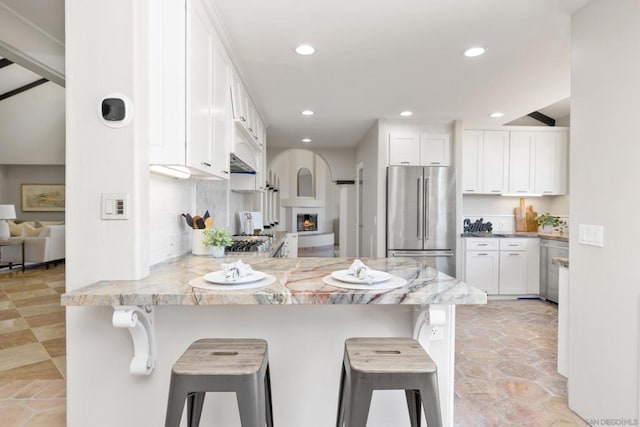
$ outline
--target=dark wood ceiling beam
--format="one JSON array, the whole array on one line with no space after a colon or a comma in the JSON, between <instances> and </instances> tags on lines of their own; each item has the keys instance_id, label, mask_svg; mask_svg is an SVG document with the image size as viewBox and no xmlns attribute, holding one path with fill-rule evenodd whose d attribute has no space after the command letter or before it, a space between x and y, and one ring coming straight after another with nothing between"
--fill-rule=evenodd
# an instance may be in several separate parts
<instances>
[{"instance_id":1,"label":"dark wood ceiling beam","mask_svg":"<svg viewBox=\"0 0 640 427\"><path fill-rule=\"evenodd\" d=\"M0 59L0 69L12 64L13 64L13 62L5 58L1 58L3 59Z\"/></svg>"},{"instance_id":2,"label":"dark wood ceiling beam","mask_svg":"<svg viewBox=\"0 0 640 427\"><path fill-rule=\"evenodd\" d=\"M534 111L534 112L528 114L528 116L545 124L549 126L555 126L556 122L556 120L538 111Z\"/></svg>"},{"instance_id":3,"label":"dark wood ceiling beam","mask_svg":"<svg viewBox=\"0 0 640 427\"><path fill-rule=\"evenodd\" d=\"M0 95L0 101L4 100L10 97L18 94L38 86L43 84L49 81L48 79L43 78L41 79L33 82L13 90Z\"/></svg>"}]
</instances>

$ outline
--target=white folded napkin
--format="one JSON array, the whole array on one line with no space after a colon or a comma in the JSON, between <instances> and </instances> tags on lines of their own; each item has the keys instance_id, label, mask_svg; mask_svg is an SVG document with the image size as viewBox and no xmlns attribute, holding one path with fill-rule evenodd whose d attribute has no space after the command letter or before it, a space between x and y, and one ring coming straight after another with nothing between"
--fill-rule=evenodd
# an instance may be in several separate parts
<instances>
[{"instance_id":1,"label":"white folded napkin","mask_svg":"<svg viewBox=\"0 0 640 427\"><path fill-rule=\"evenodd\" d=\"M242 277L250 276L250 275L254 274L254 270L252 269L250 265L243 263L240 259L234 263L222 263L221 266L225 274L226 281L234 281Z\"/></svg>"},{"instance_id":2,"label":"white folded napkin","mask_svg":"<svg viewBox=\"0 0 640 427\"><path fill-rule=\"evenodd\" d=\"M361 280L365 280L369 284L373 283L375 277L373 271L368 267L364 263L357 258L351 265L348 270L348 274L352 275L356 277Z\"/></svg>"}]
</instances>

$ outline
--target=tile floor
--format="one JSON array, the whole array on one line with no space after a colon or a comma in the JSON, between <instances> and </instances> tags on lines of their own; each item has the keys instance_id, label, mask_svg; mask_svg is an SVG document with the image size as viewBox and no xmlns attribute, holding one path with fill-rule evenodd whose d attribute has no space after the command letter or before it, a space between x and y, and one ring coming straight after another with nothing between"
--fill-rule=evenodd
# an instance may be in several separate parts
<instances>
[{"instance_id":1,"label":"tile floor","mask_svg":"<svg viewBox=\"0 0 640 427\"><path fill-rule=\"evenodd\" d=\"M455 408L455 427L554 426L587 426L585 422L566 407L566 380L556 372L556 339L557 307L534 299L518 301L491 301L485 306L458 306L457 313ZM29 269L23 274L18 272L0 273L0 427L64 427L66 410L64 310L59 304L59 295L64 289L64 265L47 270L43 268Z\"/></svg>"},{"instance_id":2,"label":"tile floor","mask_svg":"<svg viewBox=\"0 0 640 427\"><path fill-rule=\"evenodd\" d=\"M589 425L567 407L566 379L557 373L557 306L537 300L520 300L516 301L491 301L485 306L457 306L456 322L455 422L455 426L481 426L485 427L528 426L537 427L584 426Z\"/></svg>"},{"instance_id":3,"label":"tile floor","mask_svg":"<svg viewBox=\"0 0 640 427\"><path fill-rule=\"evenodd\" d=\"M0 271L0 426L13 427L65 427L66 407L66 388L65 379L66 357L65 326L65 310L60 305L60 294L64 292L65 284L65 274L64 265L47 270L43 267L31 268L24 273L16 271Z\"/></svg>"}]
</instances>

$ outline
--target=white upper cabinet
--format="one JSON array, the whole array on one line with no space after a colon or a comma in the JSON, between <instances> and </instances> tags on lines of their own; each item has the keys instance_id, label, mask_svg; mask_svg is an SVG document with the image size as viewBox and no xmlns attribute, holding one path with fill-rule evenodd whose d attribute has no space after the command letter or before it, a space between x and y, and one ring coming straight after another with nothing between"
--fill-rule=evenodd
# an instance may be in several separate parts
<instances>
[{"instance_id":1,"label":"white upper cabinet","mask_svg":"<svg viewBox=\"0 0 640 427\"><path fill-rule=\"evenodd\" d=\"M186 132L186 160L187 166L201 171L207 174L212 172L212 141L214 133L214 112L213 108L214 86L213 82L214 64L214 45L215 29L201 1L195 0L190 3L187 16L187 89Z\"/></svg>"},{"instance_id":2,"label":"white upper cabinet","mask_svg":"<svg viewBox=\"0 0 640 427\"><path fill-rule=\"evenodd\" d=\"M508 153L509 131L465 131L463 139L462 160L462 192L470 194L498 194L506 192L508 177Z\"/></svg>"},{"instance_id":3,"label":"white upper cabinet","mask_svg":"<svg viewBox=\"0 0 640 427\"><path fill-rule=\"evenodd\" d=\"M250 98L246 89L236 74L234 73L232 87L232 111L236 132L235 137L253 145L260 151L264 150L265 141L263 135L264 125L259 115L255 106Z\"/></svg>"},{"instance_id":4,"label":"white upper cabinet","mask_svg":"<svg viewBox=\"0 0 640 427\"><path fill-rule=\"evenodd\" d=\"M420 165L420 145L419 136L416 132L415 134L405 134L401 135L391 134L389 136L389 165Z\"/></svg>"},{"instance_id":5,"label":"white upper cabinet","mask_svg":"<svg viewBox=\"0 0 640 427\"><path fill-rule=\"evenodd\" d=\"M568 147L566 131L546 131L526 132L515 131L511 132L510 148L509 193L518 194L527 194L558 195L567 194L567 163Z\"/></svg>"},{"instance_id":6,"label":"white upper cabinet","mask_svg":"<svg viewBox=\"0 0 640 427\"><path fill-rule=\"evenodd\" d=\"M422 133L420 135L420 163L425 166L450 166L450 135L446 134L435 135Z\"/></svg>"},{"instance_id":7,"label":"white upper cabinet","mask_svg":"<svg viewBox=\"0 0 640 427\"><path fill-rule=\"evenodd\" d=\"M389 133L389 165L424 166L450 166L450 135L446 134L431 134L415 132L408 132L404 133Z\"/></svg>"},{"instance_id":8,"label":"white upper cabinet","mask_svg":"<svg viewBox=\"0 0 640 427\"><path fill-rule=\"evenodd\" d=\"M212 166L214 175L221 175L225 178L229 176L229 168L230 148L232 136L231 96L230 91L230 76L231 68L229 60L222 44L218 42L214 46L214 74L213 72L214 79L213 84L214 88L213 99L214 135L212 143Z\"/></svg>"},{"instance_id":9,"label":"white upper cabinet","mask_svg":"<svg viewBox=\"0 0 640 427\"><path fill-rule=\"evenodd\" d=\"M533 193L534 169L532 162L535 150L535 132L521 132L517 131L510 134L509 153L509 176L508 193L515 194L524 194Z\"/></svg>"},{"instance_id":10,"label":"white upper cabinet","mask_svg":"<svg viewBox=\"0 0 640 427\"><path fill-rule=\"evenodd\" d=\"M463 138L462 161L462 192L466 194L513 194L526 195L530 194L553 195L567 194L568 129L551 129L545 128L541 130L465 130Z\"/></svg>"},{"instance_id":11,"label":"white upper cabinet","mask_svg":"<svg viewBox=\"0 0 640 427\"><path fill-rule=\"evenodd\" d=\"M534 192L538 194L548 195L561 194L566 194L567 184L567 172L566 168L568 152L567 134L564 132L546 132L536 134L535 149L535 169Z\"/></svg>"},{"instance_id":12,"label":"white upper cabinet","mask_svg":"<svg viewBox=\"0 0 640 427\"><path fill-rule=\"evenodd\" d=\"M150 84L153 88L150 103L150 163L169 166L179 166L181 170L187 169L195 176L212 176L225 179L229 179L229 154L232 124L230 90L230 61L217 33L203 0L191 0L179 2L172 0L150 2L150 41L149 45L151 61Z\"/></svg>"}]
</instances>

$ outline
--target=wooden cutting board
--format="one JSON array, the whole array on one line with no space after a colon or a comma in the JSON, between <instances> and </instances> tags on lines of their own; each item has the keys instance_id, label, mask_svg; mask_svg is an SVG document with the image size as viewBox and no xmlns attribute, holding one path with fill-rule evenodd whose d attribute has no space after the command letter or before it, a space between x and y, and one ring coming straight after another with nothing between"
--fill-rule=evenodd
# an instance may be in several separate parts
<instances>
[{"instance_id":1,"label":"wooden cutting board","mask_svg":"<svg viewBox=\"0 0 640 427\"><path fill-rule=\"evenodd\" d=\"M520 198L520 206L515 208L514 207L515 227L515 232L526 232L527 230L526 214L525 207L525 203L524 198Z\"/></svg>"},{"instance_id":2,"label":"wooden cutting board","mask_svg":"<svg viewBox=\"0 0 640 427\"><path fill-rule=\"evenodd\" d=\"M525 217L526 224L526 228L528 232L534 232L538 231L538 223L536 219L538 215L536 214L538 213L533 211L533 207L531 204L527 209Z\"/></svg>"}]
</instances>

